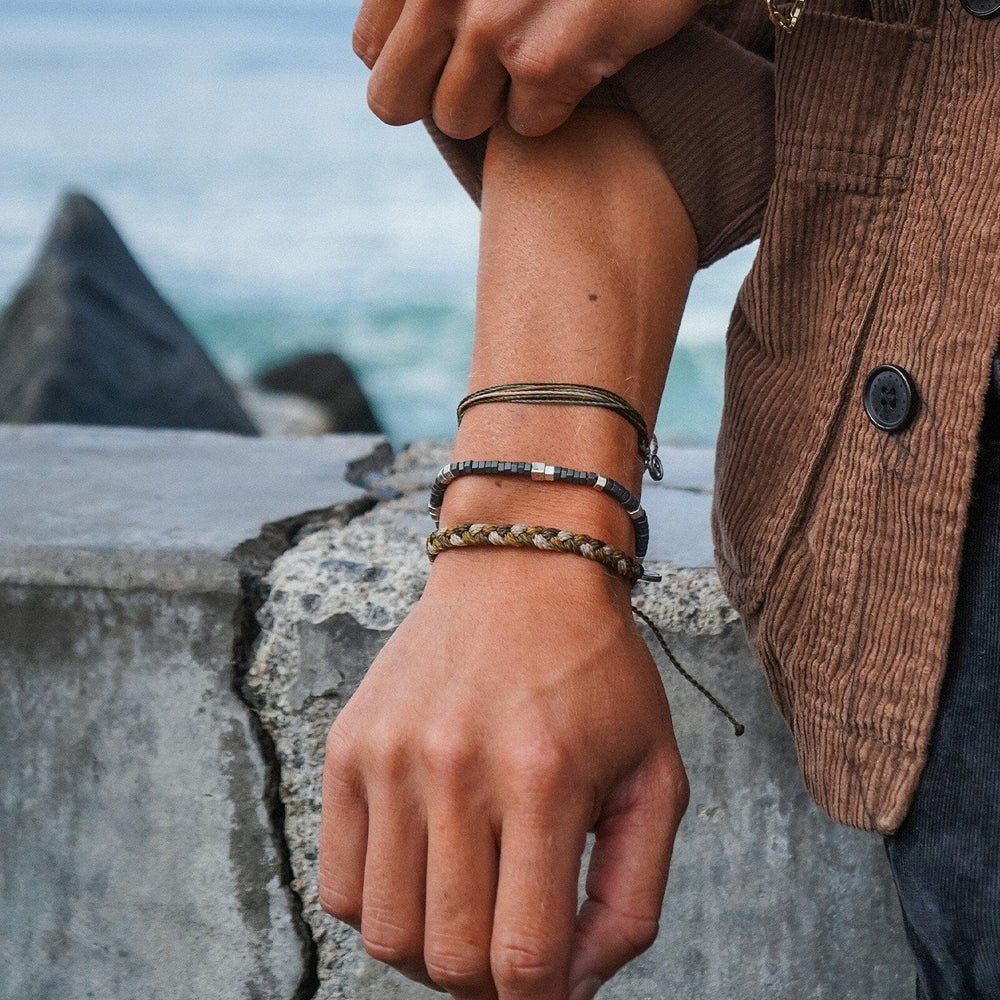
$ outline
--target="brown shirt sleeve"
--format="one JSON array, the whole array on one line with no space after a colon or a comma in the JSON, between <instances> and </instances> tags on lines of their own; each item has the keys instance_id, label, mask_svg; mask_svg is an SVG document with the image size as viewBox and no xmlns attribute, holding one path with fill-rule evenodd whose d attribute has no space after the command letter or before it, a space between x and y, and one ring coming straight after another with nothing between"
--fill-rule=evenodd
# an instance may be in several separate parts
<instances>
[{"instance_id":1,"label":"brown shirt sleeve","mask_svg":"<svg viewBox=\"0 0 1000 1000\"><path fill-rule=\"evenodd\" d=\"M699 266L704 267L758 237L774 169L773 31L761 0L735 0L730 5L704 7L697 17L671 40L640 55L593 91L583 104L620 107L638 114L691 219L699 242ZM473 199L479 204L486 135L467 140L451 140L428 119L424 122L443 156Z\"/></svg>"}]
</instances>

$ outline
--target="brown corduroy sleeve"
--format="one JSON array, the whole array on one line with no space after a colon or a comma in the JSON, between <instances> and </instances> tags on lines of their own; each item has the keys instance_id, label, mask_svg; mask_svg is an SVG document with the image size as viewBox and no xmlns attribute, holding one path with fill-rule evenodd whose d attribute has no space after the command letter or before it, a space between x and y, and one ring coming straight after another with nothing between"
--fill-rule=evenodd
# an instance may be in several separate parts
<instances>
[{"instance_id":1,"label":"brown corduroy sleeve","mask_svg":"<svg viewBox=\"0 0 1000 1000\"><path fill-rule=\"evenodd\" d=\"M728 5L707 7L673 39L642 54L594 90L584 105L618 106L639 116L665 169L688 212L699 242L699 267L705 267L758 236L774 170L774 131L773 34L761 0L738 0ZM467 140L451 140L428 119L424 123L451 168L475 202L480 203L486 134Z\"/></svg>"}]
</instances>

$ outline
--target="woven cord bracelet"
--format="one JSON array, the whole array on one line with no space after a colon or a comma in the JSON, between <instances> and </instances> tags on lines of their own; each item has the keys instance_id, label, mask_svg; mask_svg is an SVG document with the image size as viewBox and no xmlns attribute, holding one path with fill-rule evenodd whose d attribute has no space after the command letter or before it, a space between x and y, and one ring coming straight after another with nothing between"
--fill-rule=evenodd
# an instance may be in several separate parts
<instances>
[{"instance_id":1,"label":"woven cord bracelet","mask_svg":"<svg viewBox=\"0 0 1000 1000\"><path fill-rule=\"evenodd\" d=\"M641 579L656 581L659 577L647 577L640 560L629 556L605 542L585 534L559 529L519 524L497 525L481 523L471 523L436 530L427 537L426 546L429 558L433 561L439 553L454 548L477 546L501 546L523 548L534 548L547 551L572 553L596 562L629 581L633 587Z\"/></svg>"},{"instance_id":2,"label":"woven cord bracelet","mask_svg":"<svg viewBox=\"0 0 1000 1000\"><path fill-rule=\"evenodd\" d=\"M573 383L512 383L484 388L468 395L461 400L457 409L457 417L459 425L465 413L471 406L483 403L505 402L594 406L610 410L627 420L638 433L638 453L653 480L660 481L663 476L663 465L657 454L658 446L656 435L648 432L644 418L627 400L612 391L598 387Z\"/></svg>"},{"instance_id":3,"label":"woven cord bracelet","mask_svg":"<svg viewBox=\"0 0 1000 1000\"><path fill-rule=\"evenodd\" d=\"M660 576L646 574L640 561L591 536L553 528L517 524L499 525L473 523L453 526L432 532L426 539L426 551L431 562L442 552L455 548L489 546L527 548L575 554L599 563L628 581L633 588L639 580L660 581ZM632 613L646 624L677 671L709 701L733 726L736 737L742 735L745 729L719 700L680 664L668 646L661 632L649 617L633 604Z\"/></svg>"},{"instance_id":4,"label":"woven cord bracelet","mask_svg":"<svg viewBox=\"0 0 1000 1000\"><path fill-rule=\"evenodd\" d=\"M440 470L431 488L428 512L438 526L446 487L454 480L466 476L501 476L526 478L536 481L560 482L590 487L609 496L623 507L633 524L637 557L641 560L648 548L649 538L648 518L636 497L617 481L594 472L587 472L537 462L497 461L464 461L448 464Z\"/></svg>"}]
</instances>

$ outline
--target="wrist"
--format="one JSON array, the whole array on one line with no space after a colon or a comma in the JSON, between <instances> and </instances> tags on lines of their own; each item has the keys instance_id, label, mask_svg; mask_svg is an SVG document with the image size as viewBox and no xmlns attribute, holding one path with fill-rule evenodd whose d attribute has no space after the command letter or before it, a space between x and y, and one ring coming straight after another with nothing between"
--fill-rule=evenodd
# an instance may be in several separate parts
<instances>
[{"instance_id":1,"label":"wrist","mask_svg":"<svg viewBox=\"0 0 1000 1000\"><path fill-rule=\"evenodd\" d=\"M627 581L595 562L570 553L549 552L530 549L495 547L472 547L442 552L434 560L423 597L452 607L458 594L463 605L484 601L495 615L505 607L518 612L526 608L537 608L540 604L559 605L570 601L576 609L586 608L595 615L617 613L631 621L631 586Z\"/></svg>"},{"instance_id":2,"label":"wrist","mask_svg":"<svg viewBox=\"0 0 1000 1000\"><path fill-rule=\"evenodd\" d=\"M629 556L636 555L635 527L622 505L610 497L594 489L581 485L493 476L477 476L456 479L446 489L440 521L442 528L466 523L525 524L561 529L588 535L612 546Z\"/></svg>"},{"instance_id":3,"label":"wrist","mask_svg":"<svg viewBox=\"0 0 1000 1000\"><path fill-rule=\"evenodd\" d=\"M616 479L637 497L641 489L644 466L638 450L638 439L635 429L619 415L601 408L568 404L556 406L496 402L490 405L470 408L465 414L456 436L452 458L453 462L468 459L538 462L594 472Z\"/></svg>"},{"instance_id":4,"label":"wrist","mask_svg":"<svg viewBox=\"0 0 1000 1000\"><path fill-rule=\"evenodd\" d=\"M637 451L636 431L620 415L592 407L566 405L557 407L497 403L487 407L473 407L466 413L454 446L452 460L539 462L596 473L616 480L638 499L644 467ZM440 519L442 527L463 523L530 524L579 532L597 538L633 557L636 553L634 524L623 506L612 497L594 488L574 483L540 481L504 476L477 475L456 478L445 490Z\"/></svg>"}]
</instances>

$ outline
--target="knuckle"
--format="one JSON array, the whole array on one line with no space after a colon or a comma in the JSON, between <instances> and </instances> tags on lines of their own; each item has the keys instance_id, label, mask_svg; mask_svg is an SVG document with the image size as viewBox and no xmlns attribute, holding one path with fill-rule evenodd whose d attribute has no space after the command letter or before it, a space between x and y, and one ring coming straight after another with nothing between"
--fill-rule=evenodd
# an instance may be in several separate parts
<instances>
[{"instance_id":1,"label":"knuckle","mask_svg":"<svg viewBox=\"0 0 1000 1000\"><path fill-rule=\"evenodd\" d=\"M407 738L403 733L393 729L380 730L376 729L369 734L365 742L365 751L363 757L366 763L366 769L373 775L385 781L396 781L406 772L410 753Z\"/></svg>"},{"instance_id":2,"label":"knuckle","mask_svg":"<svg viewBox=\"0 0 1000 1000\"><path fill-rule=\"evenodd\" d=\"M367 67L371 69L377 59L377 54L368 39L356 29L352 37L352 48L355 55L362 60Z\"/></svg>"},{"instance_id":3,"label":"knuckle","mask_svg":"<svg viewBox=\"0 0 1000 1000\"><path fill-rule=\"evenodd\" d=\"M676 805L679 815L683 816L686 812L690 804L691 796L690 784L685 772L681 769L679 773L674 776L671 789L671 796Z\"/></svg>"},{"instance_id":4,"label":"knuckle","mask_svg":"<svg viewBox=\"0 0 1000 1000\"><path fill-rule=\"evenodd\" d=\"M391 918L386 914L366 911L363 918L362 929L362 939L364 947L369 956L378 961L391 966L412 966L421 960L422 944L419 934L412 929Z\"/></svg>"},{"instance_id":5,"label":"knuckle","mask_svg":"<svg viewBox=\"0 0 1000 1000\"><path fill-rule=\"evenodd\" d=\"M338 720L329 729L325 744L325 762L327 767L334 771L342 771L349 767L354 758L352 738L345 727Z\"/></svg>"},{"instance_id":6,"label":"knuckle","mask_svg":"<svg viewBox=\"0 0 1000 1000\"><path fill-rule=\"evenodd\" d=\"M462 33L463 40L473 52L488 54L492 58L502 58L505 50L505 41L511 34L510 20L504 4L497 3L493 0L489 0L488 4L475 9L470 10L463 24Z\"/></svg>"},{"instance_id":7,"label":"knuckle","mask_svg":"<svg viewBox=\"0 0 1000 1000\"><path fill-rule=\"evenodd\" d=\"M564 65L561 55L554 46L542 46L530 41L519 35L512 35L502 40L498 46L498 56L512 78L525 83L544 86L551 83L560 75Z\"/></svg>"},{"instance_id":8,"label":"knuckle","mask_svg":"<svg viewBox=\"0 0 1000 1000\"><path fill-rule=\"evenodd\" d=\"M380 53L380 46L375 27L371 21L362 14L355 23L352 34L352 48L355 54L370 68L374 65Z\"/></svg>"},{"instance_id":9,"label":"knuckle","mask_svg":"<svg viewBox=\"0 0 1000 1000\"><path fill-rule=\"evenodd\" d=\"M659 932L659 922L658 918L619 915L619 931L626 960L630 960L645 952L655 941Z\"/></svg>"},{"instance_id":10,"label":"knuckle","mask_svg":"<svg viewBox=\"0 0 1000 1000\"><path fill-rule=\"evenodd\" d=\"M553 742L538 740L526 740L506 751L505 766L509 780L514 787L522 791L542 793L553 792L567 785L570 780L570 756L568 752Z\"/></svg>"},{"instance_id":11,"label":"knuckle","mask_svg":"<svg viewBox=\"0 0 1000 1000\"><path fill-rule=\"evenodd\" d=\"M428 940L425 947L424 960L430 978L438 985L453 991L470 991L482 986L490 980L489 958L484 950L480 950L468 945Z\"/></svg>"},{"instance_id":12,"label":"knuckle","mask_svg":"<svg viewBox=\"0 0 1000 1000\"><path fill-rule=\"evenodd\" d=\"M537 991L558 977L559 969L554 953L542 940L508 939L500 941L495 947L491 960L493 979L501 990L513 993Z\"/></svg>"},{"instance_id":13,"label":"knuckle","mask_svg":"<svg viewBox=\"0 0 1000 1000\"><path fill-rule=\"evenodd\" d=\"M319 902L322 910L332 917L352 926L359 926L361 919L361 900L338 890L333 886L321 884L319 891Z\"/></svg>"},{"instance_id":14,"label":"knuckle","mask_svg":"<svg viewBox=\"0 0 1000 1000\"><path fill-rule=\"evenodd\" d=\"M678 820L685 814L690 803L691 793L689 780L682 764L677 759L670 759L661 764L658 782L660 797L673 810Z\"/></svg>"},{"instance_id":15,"label":"knuckle","mask_svg":"<svg viewBox=\"0 0 1000 1000\"><path fill-rule=\"evenodd\" d=\"M435 123L444 134L452 139L461 140L474 138L488 129L493 122L476 122L458 113L454 113L446 109L434 109L433 116Z\"/></svg>"},{"instance_id":16,"label":"knuckle","mask_svg":"<svg viewBox=\"0 0 1000 1000\"><path fill-rule=\"evenodd\" d=\"M451 781L466 774L476 761L477 752L472 740L461 733L430 730L425 733L421 747L421 759L428 773L433 777Z\"/></svg>"},{"instance_id":17,"label":"knuckle","mask_svg":"<svg viewBox=\"0 0 1000 1000\"><path fill-rule=\"evenodd\" d=\"M497 3L493 0L467 0L466 14L463 24L463 35L472 42L481 41L488 42L495 46L505 34L513 30L516 20L516 13L506 4Z\"/></svg>"},{"instance_id":18,"label":"knuckle","mask_svg":"<svg viewBox=\"0 0 1000 1000\"><path fill-rule=\"evenodd\" d=\"M432 114L436 125L446 135L455 139L471 139L485 132L498 121L502 114L504 102L502 95L498 92L489 100L480 100L470 101L466 94L456 91L454 87L445 87L442 83L435 92L432 102ZM490 97L482 93L481 98Z\"/></svg>"}]
</instances>

